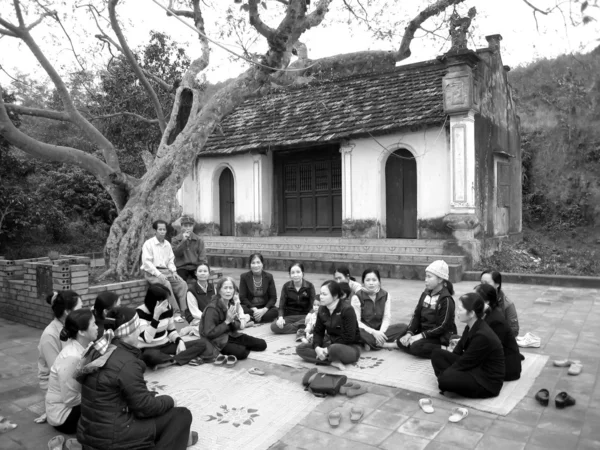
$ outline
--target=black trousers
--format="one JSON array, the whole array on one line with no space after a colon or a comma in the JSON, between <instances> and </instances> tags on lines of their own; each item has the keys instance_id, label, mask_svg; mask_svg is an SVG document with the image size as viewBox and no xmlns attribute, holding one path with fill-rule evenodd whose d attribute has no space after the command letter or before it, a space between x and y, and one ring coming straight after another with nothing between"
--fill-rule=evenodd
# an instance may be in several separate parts
<instances>
[{"instance_id":1,"label":"black trousers","mask_svg":"<svg viewBox=\"0 0 600 450\"><path fill-rule=\"evenodd\" d=\"M81 405L76 405L78 406L73 407L70 413L63 424L54 427L58 432L65 434L76 434L78 422L81 415Z\"/></svg>"},{"instance_id":2,"label":"black trousers","mask_svg":"<svg viewBox=\"0 0 600 450\"><path fill-rule=\"evenodd\" d=\"M432 352L431 360L434 371L438 379L438 385L441 392L453 392L464 397L473 398L487 398L496 396L480 385L469 371L459 371L450 368L455 361L460 357L451 352L441 349L437 349Z\"/></svg>"},{"instance_id":3,"label":"black trousers","mask_svg":"<svg viewBox=\"0 0 600 450\"><path fill-rule=\"evenodd\" d=\"M207 345L204 340L194 340L185 342L186 350L176 355L177 345L171 342L157 347L142 348L142 359L148 367L154 367L158 365L173 361L179 365L184 365L193 359L200 357L206 353Z\"/></svg>"},{"instance_id":4,"label":"black trousers","mask_svg":"<svg viewBox=\"0 0 600 450\"><path fill-rule=\"evenodd\" d=\"M185 450L187 447L192 420L192 414L186 407L174 407L164 414L155 418L156 438L154 450Z\"/></svg>"},{"instance_id":5,"label":"black trousers","mask_svg":"<svg viewBox=\"0 0 600 450\"><path fill-rule=\"evenodd\" d=\"M409 326L405 324L401 324L397 326L400 328L397 332L400 336L397 340L397 344L400 349L414 356L428 359L431 358L432 352L437 349L441 349L441 343L440 339L434 338L424 338L407 347L401 344L400 338L406 335Z\"/></svg>"},{"instance_id":6,"label":"black trousers","mask_svg":"<svg viewBox=\"0 0 600 450\"><path fill-rule=\"evenodd\" d=\"M226 345L221 349L221 353L225 355L233 355L239 360L246 359L251 351L264 351L267 347L266 341L255 337L243 334L239 334L238 336L230 336Z\"/></svg>"},{"instance_id":7,"label":"black trousers","mask_svg":"<svg viewBox=\"0 0 600 450\"><path fill-rule=\"evenodd\" d=\"M263 316L261 319L260 323L268 323L272 322L278 318L279 312L278 314L278 309L276 307L272 307L267 310L267 311ZM252 309L242 305L243 310L245 314L249 314L254 321L253 316L254 311L252 311ZM263 307L256 307L260 309Z\"/></svg>"},{"instance_id":8,"label":"black trousers","mask_svg":"<svg viewBox=\"0 0 600 450\"><path fill-rule=\"evenodd\" d=\"M186 283L197 280L195 275L196 269L190 268L192 269L184 268L178 268L176 272Z\"/></svg>"}]
</instances>

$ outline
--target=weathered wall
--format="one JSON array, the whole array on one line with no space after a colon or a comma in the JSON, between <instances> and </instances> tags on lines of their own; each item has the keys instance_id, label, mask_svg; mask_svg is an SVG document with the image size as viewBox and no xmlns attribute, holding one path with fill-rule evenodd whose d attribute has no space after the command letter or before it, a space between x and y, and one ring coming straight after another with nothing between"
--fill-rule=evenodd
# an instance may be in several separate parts
<instances>
[{"instance_id":1,"label":"weathered wall","mask_svg":"<svg viewBox=\"0 0 600 450\"><path fill-rule=\"evenodd\" d=\"M483 238L492 242L498 238L517 237L522 231L521 155L519 121L499 49L491 45L492 48L479 50L478 55L482 61L477 65L476 84L476 94L479 100L479 113L475 116L476 130L476 162L478 169L476 173L476 201L481 224ZM499 187L501 180L499 167L504 164L508 165L510 186L508 197L501 194L503 188ZM499 199L507 198L506 203L501 201L499 206Z\"/></svg>"},{"instance_id":2,"label":"weathered wall","mask_svg":"<svg viewBox=\"0 0 600 450\"><path fill-rule=\"evenodd\" d=\"M47 258L16 260L8 260L0 259L0 316L13 321L38 328L45 328L53 318L50 306L46 303L45 299L49 292L42 292L38 291L37 267L41 266L51 269L52 275L52 284L51 289L58 290L72 289L82 297L83 307L92 307L99 292L110 291L122 296L122 305L135 307L142 303L147 289L147 283L144 279L100 286L89 286L89 258L85 258L65 256L58 260L52 261Z\"/></svg>"}]
</instances>

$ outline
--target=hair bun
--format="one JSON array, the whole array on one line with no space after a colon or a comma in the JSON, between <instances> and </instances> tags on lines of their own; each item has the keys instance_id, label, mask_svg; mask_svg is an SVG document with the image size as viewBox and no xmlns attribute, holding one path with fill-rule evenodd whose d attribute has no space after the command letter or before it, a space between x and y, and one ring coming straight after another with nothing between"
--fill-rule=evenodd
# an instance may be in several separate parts
<instances>
[{"instance_id":1,"label":"hair bun","mask_svg":"<svg viewBox=\"0 0 600 450\"><path fill-rule=\"evenodd\" d=\"M116 319L114 318L105 318L104 321L104 328L106 329L110 329L114 331L116 328Z\"/></svg>"},{"instance_id":2,"label":"hair bun","mask_svg":"<svg viewBox=\"0 0 600 450\"><path fill-rule=\"evenodd\" d=\"M69 338L69 334L66 328L63 327L63 328L60 333L60 337L59 335L60 340L66 342Z\"/></svg>"}]
</instances>

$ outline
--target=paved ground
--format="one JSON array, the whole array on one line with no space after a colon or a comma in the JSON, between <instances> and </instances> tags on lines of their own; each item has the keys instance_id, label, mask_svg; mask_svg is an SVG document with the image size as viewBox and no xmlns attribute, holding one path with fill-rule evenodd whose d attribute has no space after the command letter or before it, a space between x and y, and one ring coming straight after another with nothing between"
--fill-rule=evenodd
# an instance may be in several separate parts
<instances>
[{"instance_id":1,"label":"paved ground","mask_svg":"<svg viewBox=\"0 0 600 450\"><path fill-rule=\"evenodd\" d=\"M600 449L600 385L597 381L600 364L600 290L593 290L522 285L506 285L505 290L517 306L522 332L532 331L542 337L542 348L527 350L547 354L551 358L529 393L507 417L501 417L472 410L467 418L458 424L452 424L447 421L454 404L435 400L436 413L431 415L424 414L417 405L420 394L371 384L367 394L352 400L341 397L327 399L271 448L278 449L298 448L361 449L424 449L431 450L478 449L541 450ZM37 386L37 342L42 331L0 319L0 414L19 424L18 428L0 436L0 449L45 449L48 439L57 434L51 426L32 423L42 405L42 395ZM393 315L395 321L407 320L423 288L423 282L383 279L384 287L393 294ZM552 405L542 408L532 397L540 388L548 388L552 396L563 390L576 397L577 405L567 410L558 410ZM299 381L302 375L301 371L254 361L242 361L239 366L257 366L283 378ZM583 360L584 372L577 377L567 376L567 370L553 367L552 360L566 357ZM342 423L337 429L329 428L326 413L340 407L344 415ZM349 412L352 404L365 407L365 418L357 426L349 422ZM475 283L463 282L456 286L457 295L470 291ZM329 277L322 274L307 274L307 278L317 285ZM279 288L287 278L287 273L274 272L276 284ZM241 270L224 270L238 280ZM192 425L201 433L201 421Z\"/></svg>"}]
</instances>

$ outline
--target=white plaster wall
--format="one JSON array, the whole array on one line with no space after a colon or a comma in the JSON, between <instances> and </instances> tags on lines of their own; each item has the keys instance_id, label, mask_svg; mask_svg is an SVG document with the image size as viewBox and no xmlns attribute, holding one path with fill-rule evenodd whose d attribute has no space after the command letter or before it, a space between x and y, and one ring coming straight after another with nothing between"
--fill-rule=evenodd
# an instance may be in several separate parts
<instances>
[{"instance_id":1,"label":"white plaster wall","mask_svg":"<svg viewBox=\"0 0 600 450\"><path fill-rule=\"evenodd\" d=\"M210 157L198 158L194 173L189 175L184 181L181 193L184 213L192 214L196 222L207 223L211 222L219 223L219 177L226 167L232 170L234 181L235 222L254 222L259 221L267 226L271 226L272 207L271 203L273 162L271 155L260 155L242 154L240 155L229 155L222 157ZM255 184L259 184L262 191L261 201L257 203L254 198Z\"/></svg>"},{"instance_id":2,"label":"white plaster wall","mask_svg":"<svg viewBox=\"0 0 600 450\"><path fill-rule=\"evenodd\" d=\"M351 153L352 199L352 213L343 218L353 220L378 218L384 225L386 220L385 183L385 165L390 154L401 148L407 149L415 156L417 171L417 219L425 219L441 217L448 213L450 208L450 156L448 138L445 130L441 126L417 132L398 133L385 136L376 136L376 140L372 138L354 139L350 144L353 148Z\"/></svg>"}]
</instances>

